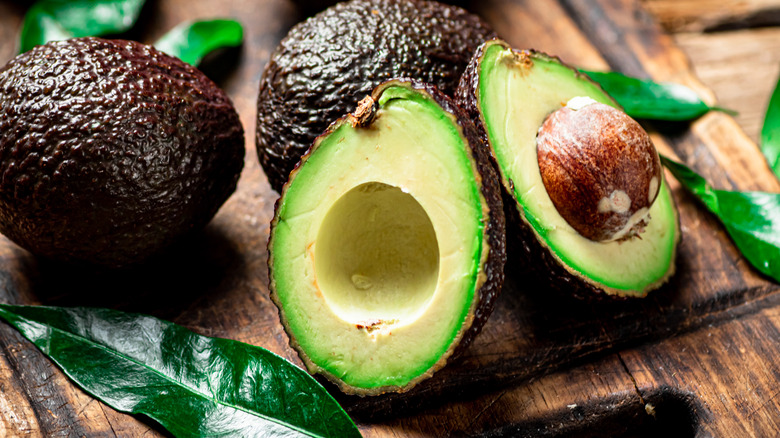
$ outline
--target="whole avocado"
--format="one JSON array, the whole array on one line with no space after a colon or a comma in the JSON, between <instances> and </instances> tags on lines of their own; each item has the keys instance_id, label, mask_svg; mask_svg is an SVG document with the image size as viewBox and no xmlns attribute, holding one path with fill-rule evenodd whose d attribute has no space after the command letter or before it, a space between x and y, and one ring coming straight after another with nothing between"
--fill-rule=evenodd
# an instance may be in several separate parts
<instances>
[{"instance_id":1,"label":"whole avocado","mask_svg":"<svg viewBox=\"0 0 780 438\"><path fill-rule=\"evenodd\" d=\"M138 264L188 234L205 226L236 187L244 156L244 133L236 111L225 93L196 68L146 45L131 41L82 38L42 45L11 60L0 72L0 232L18 244L41 257L76 264L119 268Z\"/></svg>"},{"instance_id":2,"label":"whole avocado","mask_svg":"<svg viewBox=\"0 0 780 438\"><path fill-rule=\"evenodd\" d=\"M432 84L449 96L454 93L461 75L477 47L495 34L480 18L458 7L430 1L394 0L355 0L335 5L292 28L273 53L263 73L259 88L256 141L259 158L272 187L279 192L299 159L330 123L355 109L355 104L382 82L393 78L408 77Z\"/></svg>"}]
</instances>

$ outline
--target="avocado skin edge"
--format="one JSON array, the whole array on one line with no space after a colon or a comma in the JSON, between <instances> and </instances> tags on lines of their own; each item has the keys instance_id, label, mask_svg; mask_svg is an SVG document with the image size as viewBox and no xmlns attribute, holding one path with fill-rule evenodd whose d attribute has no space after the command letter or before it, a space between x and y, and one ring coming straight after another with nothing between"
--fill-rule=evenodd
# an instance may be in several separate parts
<instances>
[{"instance_id":1,"label":"avocado skin edge","mask_svg":"<svg viewBox=\"0 0 780 438\"><path fill-rule=\"evenodd\" d=\"M632 295L596 282L566 266L539 237L531 224L526 220L523 208L514 197L511 182L500 176L502 182L502 195L507 227L507 239L510 244L510 253L518 267L516 273L534 279L534 284L549 288L562 296L588 300L597 299L627 299L633 297L642 297L666 283L675 273L678 248L681 237L679 213L676 206L676 200L672 197L677 238L669 269L659 281L649 285L637 295ZM489 151L490 161L500 175L499 166L489 141L484 119L479 110L479 67L487 45L497 43L516 53L521 53L499 39L492 39L479 46L465 70L455 94L454 100L468 115L473 120L480 137ZM590 81L588 77L579 72L556 57L534 50L523 50L533 55L551 59L570 69L580 78Z\"/></svg>"},{"instance_id":2,"label":"avocado skin edge","mask_svg":"<svg viewBox=\"0 0 780 438\"><path fill-rule=\"evenodd\" d=\"M490 159L474 125L461 108L433 85L407 78L402 78L384 82L375 88L371 95L376 103L385 88L395 85L402 85L427 94L443 109L454 116L466 139L475 165L482 196L489 211L483 232L483 246L487 247L487 255L479 273L478 285L469 315L470 321L465 321L458 335L445 353L431 368L402 387L392 386L365 389L350 386L312 362L289 331L284 311L277 296L274 278L274 260L273 256L274 230L279 220L279 208L288 188L296 173L318 147L322 140L344 124L357 125L359 121L351 114L342 117L331 124L323 134L317 137L312 146L296 165L290 174L290 178L283 186L280 197L276 201L269 234L268 251L269 288L271 297L279 312L279 316L291 344L311 374L320 374L346 394L364 396L372 396L392 392L407 392L463 353L481 331L491 314L504 282L504 268L506 261L506 226L501 193L495 167L490 163Z\"/></svg>"},{"instance_id":3,"label":"avocado skin edge","mask_svg":"<svg viewBox=\"0 0 780 438\"><path fill-rule=\"evenodd\" d=\"M281 41L270 57L261 77L258 93L256 127L256 147L259 160L272 188L279 192L298 160L332 121L354 110L356 103L384 81L400 77L409 77L433 84L450 97L455 90L460 76L478 45L495 36L495 32L479 17L461 8L432 1L412 0L354 0L337 4L294 26Z\"/></svg>"},{"instance_id":4,"label":"avocado skin edge","mask_svg":"<svg viewBox=\"0 0 780 438\"><path fill-rule=\"evenodd\" d=\"M0 70L0 131L0 232L41 258L69 264L117 269L139 265L207 224L236 187L244 162L244 133L239 117L227 95L197 69L148 45L131 41L94 38L78 38L39 46L13 59Z\"/></svg>"}]
</instances>

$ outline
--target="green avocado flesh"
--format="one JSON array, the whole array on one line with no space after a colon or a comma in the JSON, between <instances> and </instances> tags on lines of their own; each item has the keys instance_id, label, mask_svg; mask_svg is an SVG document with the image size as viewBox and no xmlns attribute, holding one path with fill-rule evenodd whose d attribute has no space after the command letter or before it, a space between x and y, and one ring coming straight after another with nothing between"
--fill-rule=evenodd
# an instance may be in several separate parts
<instances>
[{"instance_id":1,"label":"green avocado flesh","mask_svg":"<svg viewBox=\"0 0 780 438\"><path fill-rule=\"evenodd\" d=\"M315 143L314 147L290 180L280 199L271 235L270 251L273 293L289 335L310 371L324 374L348 392L376 393L403 388L429 375L438 363L452 353L473 313L485 250L483 240L485 206L469 147L453 117L423 93L401 86L388 86L380 96L375 119L369 127L354 126L354 118L342 119Z\"/></svg>"},{"instance_id":2,"label":"green avocado flesh","mask_svg":"<svg viewBox=\"0 0 780 438\"><path fill-rule=\"evenodd\" d=\"M664 181L658 197L651 207L649 223L641 237L622 241L598 242L584 238L571 227L555 208L542 182L537 159L536 138L538 129L549 114L565 105L573 97L586 96L604 104L616 105L597 85L580 77L575 71L552 58L539 54L518 54L502 44L490 44L485 49L479 73L479 104L489 139L497 160L503 180L522 209L521 213L543 243L569 271L611 294L628 295L642 295L664 281L672 272L676 245L679 235L676 209L667 185Z\"/></svg>"}]
</instances>

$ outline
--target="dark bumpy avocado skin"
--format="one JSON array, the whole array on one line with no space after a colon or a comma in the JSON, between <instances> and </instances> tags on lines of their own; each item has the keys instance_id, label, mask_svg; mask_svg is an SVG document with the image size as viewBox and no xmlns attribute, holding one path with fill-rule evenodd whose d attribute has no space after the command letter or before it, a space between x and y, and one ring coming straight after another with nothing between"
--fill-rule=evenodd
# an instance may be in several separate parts
<instances>
[{"instance_id":1,"label":"dark bumpy avocado skin","mask_svg":"<svg viewBox=\"0 0 780 438\"><path fill-rule=\"evenodd\" d=\"M294 2L299 11L299 13L305 17L307 17L317 13L339 2L338 0L295 0ZM446 3L463 7L467 0L450 0L448 1L442 1L442 3Z\"/></svg>"},{"instance_id":2,"label":"dark bumpy avocado skin","mask_svg":"<svg viewBox=\"0 0 780 438\"><path fill-rule=\"evenodd\" d=\"M476 293L476 307L473 312L471 323L464 325L465 330L451 354L440 359L431 369L404 388L377 388L376 392L357 391L345 385L339 378L329 375L324 376L348 394L375 395L391 391L406 392L421 381L427 378L463 353L480 332L493 310L495 302L501 291L505 277L504 268L506 261L506 224L499 177L490 157L488 149L483 142L475 125L463 110L433 85L406 78L385 81L375 88L371 94L374 102L378 101L384 89L390 86L401 84L428 94L439 106L447 112L454 115L467 141L475 164L482 195L489 210L483 234L488 247L488 254L482 270L484 275L482 285ZM273 230L279 221L279 207L290 182L286 181L275 204L275 213L271 225L268 262L271 297L279 309L283 325L287 327L283 310L276 296L276 286L274 281L273 238ZM322 135L315 139L313 145L295 166L290 175L290 181L320 142L319 138L325 138L343 124L360 124L360 120L351 114L342 117L330 125ZM306 353L297 343L294 337L290 336L291 345L298 353L310 371L318 369L311 362ZM370 128L374 117L367 117L368 123L362 128ZM374 104L373 111L377 110Z\"/></svg>"},{"instance_id":3,"label":"dark bumpy avocado skin","mask_svg":"<svg viewBox=\"0 0 780 438\"><path fill-rule=\"evenodd\" d=\"M539 285L547 287L563 295L583 299L608 299L612 300L627 299L622 296L605 294L602 289L569 272L555 257L549 249L541 243L532 227L525 218L522 208L512 193L513 182L502 179L502 196L507 225L507 239L513 249L511 256L517 258L516 266L521 266L520 271ZM455 101L475 123L478 134L488 151L492 165L498 170L498 164L490 149L484 120L478 108L479 72L479 64L484 54L485 44L482 44L475 52L462 77L455 94ZM560 64L567 65L557 58L532 50L528 50L535 55L556 59Z\"/></svg>"},{"instance_id":4,"label":"dark bumpy avocado skin","mask_svg":"<svg viewBox=\"0 0 780 438\"><path fill-rule=\"evenodd\" d=\"M256 141L259 158L272 187L279 192L298 160L331 122L354 109L357 102L383 81L400 77L410 77L435 85L446 94L452 95L462 72L477 47L495 34L481 19L460 8L430 1L388 0L354 0L336 5L293 27L274 52L264 71L259 88Z\"/></svg>"},{"instance_id":5,"label":"dark bumpy avocado skin","mask_svg":"<svg viewBox=\"0 0 780 438\"><path fill-rule=\"evenodd\" d=\"M243 130L237 114L227 96L197 69L144 44L127 41L87 38L46 44L16 57L0 70L0 232L37 255L72 263L119 267L137 264L189 232L204 227L235 188L243 164L244 150Z\"/></svg>"}]
</instances>

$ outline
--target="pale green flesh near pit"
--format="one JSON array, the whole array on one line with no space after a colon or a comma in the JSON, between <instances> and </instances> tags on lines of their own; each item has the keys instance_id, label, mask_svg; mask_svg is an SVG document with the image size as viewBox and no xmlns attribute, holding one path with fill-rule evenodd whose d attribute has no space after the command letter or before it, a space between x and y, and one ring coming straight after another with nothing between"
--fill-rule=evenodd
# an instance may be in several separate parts
<instances>
[{"instance_id":1,"label":"pale green flesh near pit","mask_svg":"<svg viewBox=\"0 0 780 438\"><path fill-rule=\"evenodd\" d=\"M474 300L482 257L484 204L466 142L451 116L424 95L397 85L384 91L377 116L370 129L355 128L346 122L321 141L294 177L281 200L271 243L272 266L277 301L281 304L284 320L295 341L315 367L355 388L402 387L429 371L438 360L452 351L475 304Z\"/></svg>"},{"instance_id":2,"label":"pale green flesh near pit","mask_svg":"<svg viewBox=\"0 0 780 438\"><path fill-rule=\"evenodd\" d=\"M514 186L514 196L522 207L525 217L545 244L568 268L598 284L611 288L641 294L648 286L656 284L667 275L673 262L678 230L675 208L669 189L664 181L657 199L649 210L651 219L640 239L631 239L620 242L594 242L579 235L557 212L543 185L537 160L536 143L537 131L547 116L564 105L573 97L587 96L599 102L615 105L600 88L588 81L579 79L572 70L550 59L539 56L532 57L532 67L516 62L516 55L509 49L494 43L486 48L480 72L479 104L493 149L505 184L511 180Z\"/></svg>"}]
</instances>

